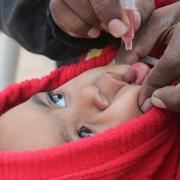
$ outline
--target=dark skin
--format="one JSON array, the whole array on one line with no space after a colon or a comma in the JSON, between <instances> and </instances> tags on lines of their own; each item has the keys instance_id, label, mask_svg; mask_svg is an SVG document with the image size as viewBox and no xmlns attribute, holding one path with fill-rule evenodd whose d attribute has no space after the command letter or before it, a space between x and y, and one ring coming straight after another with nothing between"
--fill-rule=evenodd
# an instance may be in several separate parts
<instances>
[{"instance_id":1,"label":"dark skin","mask_svg":"<svg viewBox=\"0 0 180 180\"><path fill-rule=\"evenodd\" d=\"M130 52L126 52L122 47L119 51L119 55L120 53L123 58L122 62L120 58L117 59L123 63L132 63L136 61L141 61L142 58L148 55L157 42L164 40L165 45L168 39L169 42L165 51L159 62L151 72L146 79L143 84L139 99L139 104L141 108L144 112L148 110L152 107L152 104L160 108L169 109L175 112L180 112L180 86L178 82L180 74L180 12L180 1L171 5L158 9L154 11L149 19L142 28L140 28L135 37L133 50ZM177 86L171 86L171 83L175 81L177 82ZM165 36L170 33L170 37Z\"/></svg>"},{"instance_id":2,"label":"dark skin","mask_svg":"<svg viewBox=\"0 0 180 180\"><path fill-rule=\"evenodd\" d=\"M109 33L114 37L119 38L123 35L127 33L129 28L130 24L129 20L125 13L119 0L78 0L78 2L73 0L50 0L50 8L53 20L59 27L59 28L63 30L70 35L74 37L81 38L96 38L100 36L102 29ZM135 17L137 26L139 26L140 22L145 22L155 7L154 0L137 0L136 2L138 11L135 11Z\"/></svg>"}]
</instances>

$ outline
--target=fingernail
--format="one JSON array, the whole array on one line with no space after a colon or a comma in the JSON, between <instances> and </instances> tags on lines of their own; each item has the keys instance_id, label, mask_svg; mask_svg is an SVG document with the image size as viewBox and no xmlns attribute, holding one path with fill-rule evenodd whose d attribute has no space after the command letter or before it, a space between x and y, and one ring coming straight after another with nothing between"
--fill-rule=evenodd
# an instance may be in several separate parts
<instances>
[{"instance_id":1,"label":"fingernail","mask_svg":"<svg viewBox=\"0 0 180 180\"><path fill-rule=\"evenodd\" d=\"M141 110L144 112L146 112L151 109L152 105L151 98L148 98L148 100L147 98L141 107Z\"/></svg>"},{"instance_id":2,"label":"fingernail","mask_svg":"<svg viewBox=\"0 0 180 180\"><path fill-rule=\"evenodd\" d=\"M135 25L135 30L137 31L139 28L141 24L141 16L139 12L140 11L134 11L135 21L136 22Z\"/></svg>"},{"instance_id":3,"label":"fingernail","mask_svg":"<svg viewBox=\"0 0 180 180\"><path fill-rule=\"evenodd\" d=\"M100 30L96 29L98 28L93 27L88 31L87 35L91 38L97 38L100 34Z\"/></svg>"},{"instance_id":4,"label":"fingernail","mask_svg":"<svg viewBox=\"0 0 180 180\"><path fill-rule=\"evenodd\" d=\"M128 32L128 27L124 25L125 24L121 21L117 19L114 19L110 21L108 25L108 29L113 36L117 38L121 38L120 37Z\"/></svg>"},{"instance_id":5,"label":"fingernail","mask_svg":"<svg viewBox=\"0 0 180 180\"><path fill-rule=\"evenodd\" d=\"M163 101L158 98L154 96L152 96L151 100L153 105L154 105L159 108L163 109L167 109L167 108Z\"/></svg>"},{"instance_id":6,"label":"fingernail","mask_svg":"<svg viewBox=\"0 0 180 180\"><path fill-rule=\"evenodd\" d=\"M70 32L66 32L73 37L78 37L78 35L74 33Z\"/></svg>"}]
</instances>

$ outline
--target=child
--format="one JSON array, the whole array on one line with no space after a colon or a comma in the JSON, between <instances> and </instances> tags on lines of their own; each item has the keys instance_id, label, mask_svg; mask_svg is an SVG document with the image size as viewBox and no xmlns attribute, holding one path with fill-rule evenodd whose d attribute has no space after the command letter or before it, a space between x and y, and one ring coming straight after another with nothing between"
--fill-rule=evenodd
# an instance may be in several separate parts
<instances>
[{"instance_id":1,"label":"child","mask_svg":"<svg viewBox=\"0 0 180 180\"><path fill-rule=\"evenodd\" d=\"M0 134L1 138L0 145L0 150L32 150L46 148L50 146L56 146L63 143L77 140L77 139L91 136L110 128L114 127L128 120L140 115L141 113L137 106L137 99L141 84L144 78L149 71L149 69L147 65L141 63L137 63L131 66L127 65L112 65L95 68L88 71L71 80L60 87L50 92L39 93L35 95L29 100L22 104L13 108L0 117ZM13 121L13 117L16 117Z\"/></svg>"},{"instance_id":2,"label":"child","mask_svg":"<svg viewBox=\"0 0 180 180\"><path fill-rule=\"evenodd\" d=\"M95 57L88 61L81 62L80 64L61 68L40 80L26 81L18 85L12 85L0 93L0 112L2 115L0 119L0 175L1 179L14 179L18 180L23 179L64 179L115 180L150 179L157 180L161 178L166 180L179 179L179 115L173 114L167 111L161 111L154 108L149 112L142 115L137 106L137 98L141 83L148 72L149 68L141 63L135 64L130 67L126 65L117 65L103 66L109 64L116 54L116 47L110 47L105 49L100 57ZM14 150L17 151L26 150L25 152L6 152ZM74 141L81 138L85 138L75 142L67 143L64 142ZM103 131L108 128L113 128L104 132ZM31 151L35 149L42 149L37 151ZM55 146L57 147L46 148L50 146ZM60 146L57 145L66 143ZM46 91L50 93L41 92Z\"/></svg>"},{"instance_id":3,"label":"child","mask_svg":"<svg viewBox=\"0 0 180 180\"><path fill-rule=\"evenodd\" d=\"M11 109L0 117L0 149L10 151L35 150L59 145L66 142L75 141L81 138L92 136L107 129L115 127L120 124L135 117L138 117L141 113L137 106L138 94L140 90L140 86L150 70L148 66L142 63L136 63L131 66L129 65L119 65L117 64L94 68L83 73L50 92L38 93L25 102ZM101 50L99 50L89 52L86 56L87 61L92 56L97 56L101 54ZM17 118L12 121L13 117Z\"/></svg>"}]
</instances>

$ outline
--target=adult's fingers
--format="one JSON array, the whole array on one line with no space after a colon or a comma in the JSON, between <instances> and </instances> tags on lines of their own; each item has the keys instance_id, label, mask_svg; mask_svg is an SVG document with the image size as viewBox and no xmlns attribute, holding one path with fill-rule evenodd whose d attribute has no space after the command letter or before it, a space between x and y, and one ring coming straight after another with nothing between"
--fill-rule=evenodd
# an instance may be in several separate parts
<instances>
[{"instance_id":1,"label":"adult's fingers","mask_svg":"<svg viewBox=\"0 0 180 180\"><path fill-rule=\"evenodd\" d=\"M177 80L180 76L180 29L180 21L177 25L173 35L167 48L164 54L159 62L148 76L143 84L141 92L139 98L139 104L143 111L147 111L149 106L149 99L153 92L158 89L170 84L175 80Z\"/></svg>"},{"instance_id":2,"label":"adult's fingers","mask_svg":"<svg viewBox=\"0 0 180 180\"><path fill-rule=\"evenodd\" d=\"M64 0L64 1L73 11L74 12L82 19L89 24L95 27L100 27L100 21L98 17L96 15L91 5L88 0L78 0L78 2L74 0Z\"/></svg>"},{"instance_id":3,"label":"adult's fingers","mask_svg":"<svg viewBox=\"0 0 180 180\"><path fill-rule=\"evenodd\" d=\"M153 0L147 0L149 1L141 0L136 0L136 6L137 10L140 14L141 18L141 25L143 25L151 15L151 14L155 9L155 1Z\"/></svg>"},{"instance_id":4,"label":"adult's fingers","mask_svg":"<svg viewBox=\"0 0 180 180\"><path fill-rule=\"evenodd\" d=\"M179 17L180 7L179 9L180 2L173 4L153 11L153 12L148 20L138 31L135 36L135 38L133 41L133 50L131 51L125 51L124 47L122 46L119 51L117 55L116 60L120 63L127 63L131 64L135 62L148 55L159 39L162 34L172 26L172 24L176 23L176 20L177 22Z\"/></svg>"},{"instance_id":5,"label":"adult's fingers","mask_svg":"<svg viewBox=\"0 0 180 180\"><path fill-rule=\"evenodd\" d=\"M122 10L120 0L79 0L78 3L73 0L50 0L50 8L53 20L61 29L73 36L83 38L94 38L98 37L101 33L102 27L101 25L103 24L105 28L105 31L117 38L121 37L123 35L128 31L130 24L129 20L125 12ZM139 19L140 15L135 12L135 19L139 24Z\"/></svg>"},{"instance_id":6,"label":"adult's fingers","mask_svg":"<svg viewBox=\"0 0 180 180\"><path fill-rule=\"evenodd\" d=\"M58 26L66 32L77 37L86 38L90 37L90 38L94 37L95 38L99 36L101 32L100 25L101 24L107 24L108 28L108 30L107 31L116 37L119 37L127 33L129 24L129 20L125 12L123 11L119 2L119 0L79 0L78 3L73 1L74 0L51 0L50 3L50 8L53 19Z\"/></svg>"},{"instance_id":7,"label":"adult's fingers","mask_svg":"<svg viewBox=\"0 0 180 180\"><path fill-rule=\"evenodd\" d=\"M100 24L101 23L99 19L96 15L91 5L88 0L78 0L78 2L73 0L64 0L64 1L67 5L67 6L71 8L75 14L77 14L80 18L81 19L88 24L92 26L89 30L88 32L84 32L90 37L94 37L94 38L99 36L100 34L101 29Z\"/></svg>"},{"instance_id":8,"label":"adult's fingers","mask_svg":"<svg viewBox=\"0 0 180 180\"><path fill-rule=\"evenodd\" d=\"M167 86L163 88L161 88L155 91L152 95L151 101L153 105L155 105L157 107L164 109L169 109L175 112L180 112L180 84L176 85L178 86Z\"/></svg>"},{"instance_id":9,"label":"adult's fingers","mask_svg":"<svg viewBox=\"0 0 180 180\"><path fill-rule=\"evenodd\" d=\"M87 34L88 32L92 27L92 26L79 17L63 0L59 1L60 0L51 0L50 3L50 8L53 20L61 29L73 36L83 38L89 38ZM97 31L99 30L94 29L94 32L96 32L98 37L98 35L101 33Z\"/></svg>"},{"instance_id":10,"label":"adult's fingers","mask_svg":"<svg viewBox=\"0 0 180 180\"><path fill-rule=\"evenodd\" d=\"M94 10L94 11L100 20L103 24L107 25L108 29L108 30L113 36L118 38L127 33L130 23L128 18L125 12L123 11L119 0L89 0Z\"/></svg>"}]
</instances>

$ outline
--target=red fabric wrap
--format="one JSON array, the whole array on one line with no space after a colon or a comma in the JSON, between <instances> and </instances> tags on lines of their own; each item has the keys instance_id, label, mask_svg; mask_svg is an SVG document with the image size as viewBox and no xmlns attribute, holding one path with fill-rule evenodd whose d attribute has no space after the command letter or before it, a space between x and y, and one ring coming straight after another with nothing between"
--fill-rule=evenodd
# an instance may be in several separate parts
<instances>
[{"instance_id":1,"label":"red fabric wrap","mask_svg":"<svg viewBox=\"0 0 180 180\"><path fill-rule=\"evenodd\" d=\"M153 180L180 180L180 127L180 116L167 111L163 111L153 108L150 112L146 113L138 118L136 118L114 128L90 138L85 139L72 143L68 143L62 146L36 151L18 152L8 152L0 151L0 179L5 180L39 180L41 179L62 180L146 180L152 179ZM76 65L72 65L67 67L63 67L52 72L51 74L40 79L35 79L12 85L0 92L0 113L2 114L14 106L23 102L29 98L34 94L40 92L55 89L69 80L83 72L94 67L106 65L112 60L116 53L117 48L114 45L105 49L102 55L89 61L83 61ZM158 0L156 3L157 7L172 1ZM160 56L159 50L156 55Z\"/></svg>"},{"instance_id":2,"label":"red fabric wrap","mask_svg":"<svg viewBox=\"0 0 180 180\"><path fill-rule=\"evenodd\" d=\"M117 47L113 45L108 47L103 50L103 56L100 57L102 58L96 57L91 59L93 60L89 61L83 61L78 64L71 65L69 66L65 66L54 71L47 76L46 76L41 79L37 79L27 80L19 84L15 83L7 87L7 88L0 92L0 99L1 97L0 106L0 114L4 113L6 111L14 106L21 103L25 101L33 95L33 94L44 91L48 91L56 88L85 71L94 67L102 66L103 65L107 65L113 58L115 56Z\"/></svg>"},{"instance_id":3,"label":"red fabric wrap","mask_svg":"<svg viewBox=\"0 0 180 180\"><path fill-rule=\"evenodd\" d=\"M84 139L74 143L69 143L62 146L31 152L6 152L0 151L0 177L4 180L20 180L24 179L29 180L49 179L58 180L72 179L77 180L85 179L94 180L114 180L118 179L129 180L141 179L144 180L148 179L159 180L159 179L168 180L179 179L179 153L180 149L179 142L179 122L180 116L166 111L161 111L155 108L149 112L126 123L90 138ZM83 72L91 68L108 64L112 60L116 53L116 47L112 46L105 49L100 57L96 57L89 61L83 61L79 64L61 68L56 70L49 75L39 79L35 79L18 84L14 84L8 87L0 93L0 112L2 113L16 105L26 100L36 93L41 91L54 89Z\"/></svg>"},{"instance_id":4,"label":"red fabric wrap","mask_svg":"<svg viewBox=\"0 0 180 180\"><path fill-rule=\"evenodd\" d=\"M167 5L170 4L177 2L179 1L177 0L155 0L156 9L157 8L159 8Z\"/></svg>"}]
</instances>

